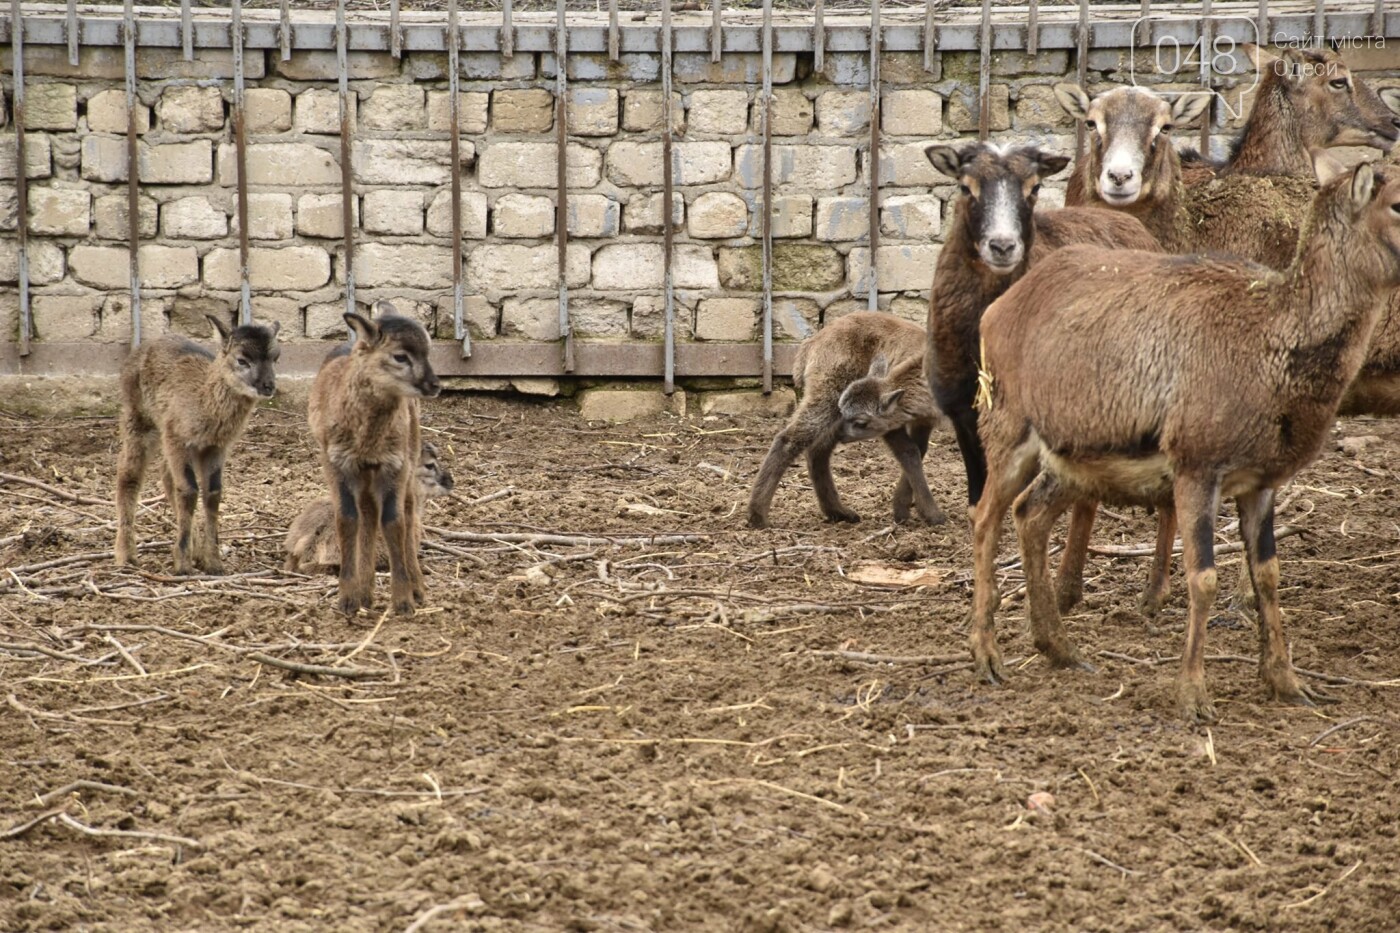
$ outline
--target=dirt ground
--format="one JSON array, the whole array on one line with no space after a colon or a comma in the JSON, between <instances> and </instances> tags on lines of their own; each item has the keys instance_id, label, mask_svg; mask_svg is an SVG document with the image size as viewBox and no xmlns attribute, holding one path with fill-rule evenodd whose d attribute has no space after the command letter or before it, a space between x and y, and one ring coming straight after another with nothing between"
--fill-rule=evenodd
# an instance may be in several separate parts
<instances>
[{"instance_id":1,"label":"dirt ground","mask_svg":"<svg viewBox=\"0 0 1400 933\"><path fill-rule=\"evenodd\" d=\"M1336 438L1379 437L1329 449L1283 493L1279 521L1302 531L1282 540L1285 618L1297 665L1341 702L1315 711L1268 702L1255 672L1253 621L1222 600L1210 628L1207 671L1222 719L1210 730L1185 726L1171 707L1185 600L1179 575L1168 610L1150 625L1134 609L1146 559L1091 557L1087 604L1067 622L1098 674L1052 672L1032 653L1017 599L998 618L1012 679L1001 689L973 681L962 626L970 602L968 529L889 526L893 463L870 443L837 453L837 484L866 520L856 527L823 525L801 469L779 490L772 531L745 530L742 505L776 421L666 416L618 428L582 423L572 405L457 396L428 404L425 421L457 478L457 499L433 501L425 553L432 608L409 620L333 612L334 581L281 575L281 533L302 503L320 494L302 415L262 409L225 472L226 578L168 578L169 512L157 497L140 513L143 571L118 573L111 563L113 419L0 419L0 930L819 929L1393 929L1400 896L1396 728L1400 702L1400 532L1393 422L1342 421ZM938 499L957 516L964 485L951 438L940 435L927 465ZM1102 515L1095 543L1120 547L1151 541L1150 517ZM854 582L869 567L927 571L918 587L880 587ZM1233 591L1240 557L1223 556L1222 593ZM1054 795L1052 809L1026 809L1035 792Z\"/></svg>"}]
</instances>

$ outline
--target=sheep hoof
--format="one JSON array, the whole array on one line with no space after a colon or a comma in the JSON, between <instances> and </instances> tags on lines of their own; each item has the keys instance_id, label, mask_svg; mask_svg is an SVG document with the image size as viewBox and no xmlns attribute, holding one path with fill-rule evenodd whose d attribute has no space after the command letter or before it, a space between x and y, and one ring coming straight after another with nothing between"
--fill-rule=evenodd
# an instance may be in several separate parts
<instances>
[{"instance_id":1,"label":"sheep hoof","mask_svg":"<svg viewBox=\"0 0 1400 933\"><path fill-rule=\"evenodd\" d=\"M846 509L841 509L831 511L826 513L826 517L829 522L837 523L842 522L855 524L860 522L861 518L859 514Z\"/></svg>"},{"instance_id":2,"label":"sheep hoof","mask_svg":"<svg viewBox=\"0 0 1400 933\"><path fill-rule=\"evenodd\" d=\"M763 529L769 526L767 514L754 510L749 510L747 521L748 527L755 529Z\"/></svg>"},{"instance_id":3,"label":"sheep hoof","mask_svg":"<svg viewBox=\"0 0 1400 933\"><path fill-rule=\"evenodd\" d=\"M1149 590L1143 592L1138 601L1137 606L1140 613L1147 619L1151 620L1159 614L1168 594L1164 592L1159 593Z\"/></svg>"},{"instance_id":4,"label":"sheep hoof","mask_svg":"<svg viewBox=\"0 0 1400 933\"><path fill-rule=\"evenodd\" d=\"M1217 717L1213 702L1203 681L1186 680L1180 682L1178 688L1178 705L1182 716L1187 722L1200 725L1213 724Z\"/></svg>"},{"instance_id":5,"label":"sheep hoof","mask_svg":"<svg viewBox=\"0 0 1400 933\"><path fill-rule=\"evenodd\" d=\"M947 515L940 509L936 506L931 508L921 507L918 510L924 522L930 526L936 527L946 524L947 520Z\"/></svg>"},{"instance_id":6,"label":"sheep hoof","mask_svg":"<svg viewBox=\"0 0 1400 933\"><path fill-rule=\"evenodd\" d=\"M1003 686L1006 682L1006 676L999 652L984 656L974 655L974 664L976 676L985 683L992 686Z\"/></svg>"},{"instance_id":7,"label":"sheep hoof","mask_svg":"<svg viewBox=\"0 0 1400 933\"><path fill-rule=\"evenodd\" d=\"M337 604L337 608L339 612L348 617L352 618L356 616L362 608L368 609L368 601L358 596L341 596Z\"/></svg>"},{"instance_id":8,"label":"sheep hoof","mask_svg":"<svg viewBox=\"0 0 1400 933\"><path fill-rule=\"evenodd\" d=\"M1082 585L1062 587L1058 592L1056 603L1058 612L1062 615L1067 614L1083 601Z\"/></svg>"}]
</instances>

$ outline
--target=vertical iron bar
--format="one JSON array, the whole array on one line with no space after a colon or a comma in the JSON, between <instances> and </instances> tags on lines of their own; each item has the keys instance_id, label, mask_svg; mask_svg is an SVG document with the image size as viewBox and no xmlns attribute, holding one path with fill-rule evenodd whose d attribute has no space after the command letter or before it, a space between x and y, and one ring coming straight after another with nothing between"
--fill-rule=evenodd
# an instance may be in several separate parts
<instances>
[{"instance_id":1,"label":"vertical iron bar","mask_svg":"<svg viewBox=\"0 0 1400 933\"><path fill-rule=\"evenodd\" d=\"M1259 0L1258 9L1257 34L1258 44L1262 46L1269 46L1269 23L1268 0Z\"/></svg>"},{"instance_id":2,"label":"vertical iron bar","mask_svg":"<svg viewBox=\"0 0 1400 933\"><path fill-rule=\"evenodd\" d=\"M568 216L567 181L567 54L568 46L565 20L566 0L557 0L555 36L556 74L557 187L556 238L558 253L559 310L559 323L564 352L563 370L568 374L575 368L573 336L569 315L567 273Z\"/></svg>"},{"instance_id":3,"label":"vertical iron bar","mask_svg":"<svg viewBox=\"0 0 1400 933\"><path fill-rule=\"evenodd\" d=\"M1033 55L1038 52L1038 26L1039 0L1030 0L1028 15L1026 46L1027 53Z\"/></svg>"},{"instance_id":4,"label":"vertical iron bar","mask_svg":"<svg viewBox=\"0 0 1400 933\"><path fill-rule=\"evenodd\" d=\"M1076 32L1077 82L1082 89L1087 81L1089 36L1088 13L1089 0L1080 0L1079 5L1078 22ZM1085 143L1085 127L1083 121L1076 121L1076 159L1083 157Z\"/></svg>"},{"instance_id":5,"label":"vertical iron bar","mask_svg":"<svg viewBox=\"0 0 1400 933\"><path fill-rule=\"evenodd\" d=\"M1376 36L1380 36L1384 35L1384 23L1383 0L1375 0L1375 5L1372 20L1371 31Z\"/></svg>"},{"instance_id":6,"label":"vertical iron bar","mask_svg":"<svg viewBox=\"0 0 1400 933\"><path fill-rule=\"evenodd\" d=\"M986 140L990 132L990 63L992 38L991 15L991 0L982 0L980 28L979 95L979 139Z\"/></svg>"},{"instance_id":7,"label":"vertical iron bar","mask_svg":"<svg viewBox=\"0 0 1400 933\"><path fill-rule=\"evenodd\" d=\"M503 0L502 7L501 50L503 58L513 59L515 38L513 23L513 0Z\"/></svg>"},{"instance_id":8,"label":"vertical iron bar","mask_svg":"<svg viewBox=\"0 0 1400 933\"><path fill-rule=\"evenodd\" d=\"M68 50L69 63L76 66L79 62L79 28L78 24L76 0L67 0L66 21L66 38Z\"/></svg>"},{"instance_id":9,"label":"vertical iron bar","mask_svg":"<svg viewBox=\"0 0 1400 933\"><path fill-rule=\"evenodd\" d=\"M1144 21L1142 23L1141 38L1134 37L1135 43L1141 45L1146 45L1150 44L1151 32L1150 24L1147 21L1151 14L1151 0L1141 0L1140 18ZM1267 2L1267 0L1261 0L1261 4ZM1264 39L1259 41L1263 43Z\"/></svg>"},{"instance_id":10,"label":"vertical iron bar","mask_svg":"<svg viewBox=\"0 0 1400 933\"><path fill-rule=\"evenodd\" d=\"M772 103L772 53L773 49L772 0L763 0L762 22L763 114L763 196L762 225L763 345L762 368L762 386L764 394L771 394L773 387L773 310L772 306L773 272L772 216L773 212Z\"/></svg>"},{"instance_id":11,"label":"vertical iron bar","mask_svg":"<svg viewBox=\"0 0 1400 933\"><path fill-rule=\"evenodd\" d=\"M1327 37L1327 32L1325 6L1325 0L1316 0L1315 7L1313 29L1313 38L1315 43L1321 44L1325 44Z\"/></svg>"},{"instance_id":12,"label":"vertical iron bar","mask_svg":"<svg viewBox=\"0 0 1400 933\"><path fill-rule=\"evenodd\" d=\"M246 133L244 47L245 38L242 23L242 0L232 0L232 26L231 43L234 61L233 125L237 176L237 212L239 228L240 292L240 324L250 324L252 320L249 268L248 190L247 177L247 146Z\"/></svg>"},{"instance_id":13,"label":"vertical iron bar","mask_svg":"<svg viewBox=\"0 0 1400 933\"><path fill-rule=\"evenodd\" d=\"M675 321L673 255L674 229L673 206L674 201L672 107L672 35L671 0L662 0L662 42L661 55L662 107L663 215L664 335L664 356L663 389L666 394L673 394L675 386Z\"/></svg>"},{"instance_id":14,"label":"vertical iron bar","mask_svg":"<svg viewBox=\"0 0 1400 933\"><path fill-rule=\"evenodd\" d=\"M814 71L819 74L824 70L825 41L826 37L825 30L825 0L816 0L814 14Z\"/></svg>"},{"instance_id":15,"label":"vertical iron bar","mask_svg":"<svg viewBox=\"0 0 1400 933\"><path fill-rule=\"evenodd\" d=\"M608 53L610 61L618 61L620 52L620 35L617 0L608 0L608 14L609 18L608 31Z\"/></svg>"},{"instance_id":16,"label":"vertical iron bar","mask_svg":"<svg viewBox=\"0 0 1400 933\"><path fill-rule=\"evenodd\" d=\"M461 343L461 350L463 358L471 356L471 346L469 330L464 318L461 194L459 72L460 31L458 24L458 0L449 0L448 13L448 34L447 38L450 106L449 115L452 208L451 213L453 248L453 315L455 336Z\"/></svg>"},{"instance_id":17,"label":"vertical iron bar","mask_svg":"<svg viewBox=\"0 0 1400 933\"><path fill-rule=\"evenodd\" d=\"M398 59L402 57L402 39L400 19L400 0L390 0L390 50L393 58Z\"/></svg>"},{"instance_id":18,"label":"vertical iron bar","mask_svg":"<svg viewBox=\"0 0 1400 933\"><path fill-rule=\"evenodd\" d=\"M16 183L18 274L20 323L19 334L19 352L21 356L29 356L32 326L29 289L27 183L24 76L24 39L20 0L11 0L12 62L14 79L13 112L16 134Z\"/></svg>"},{"instance_id":19,"label":"vertical iron bar","mask_svg":"<svg viewBox=\"0 0 1400 933\"><path fill-rule=\"evenodd\" d=\"M292 43L292 28L289 9L289 0L281 0L279 16L279 31L280 57L282 61L290 60Z\"/></svg>"},{"instance_id":20,"label":"vertical iron bar","mask_svg":"<svg viewBox=\"0 0 1400 933\"><path fill-rule=\"evenodd\" d=\"M348 78L348 41L345 15L346 11L346 0L338 0L336 7L336 46L338 73L342 211L343 236L345 256L346 300L346 313L355 313L354 231L352 201L352 154Z\"/></svg>"},{"instance_id":21,"label":"vertical iron bar","mask_svg":"<svg viewBox=\"0 0 1400 933\"><path fill-rule=\"evenodd\" d=\"M722 0L713 0L710 45L710 57L713 64L721 61L722 51Z\"/></svg>"},{"instance_id":22,"label":"vertical iron bar","mask_svg":"<svg viewBox=\"0 0 1400 933\"><path fill-rule=\"evenodd\" d=\"M191 0L181 0L181 21L182 49L184 60L193 61L193 32Z\"/></svg>"},{"instance_id":23,"label":"vertical iron bar","mask_svg":"<svg viewBox=\"0 0 1400 933\"><path fill-rule=\"evenodd\" d=\"M127 118L129 255L131 322L130 340L133 348L139 347L142 339L142 327L139 254L140 224L139 195L139 157L137 137L136 54L136 24L133 8L133 0L125 0L123 18L124 60Z\"/></svg>"},{"instance_id":24,"label":"vertical iron bar","mask_svg":"<svg viewBox=\"0 0 1400 933\"><path fill-rule=\"evenodd\" d=\"M1212 18L1212 0L1203 0L1202 7L1200 81L1203 90L1208 94L1212 94L1212 71L1214 28ZM1214 109L1213 98L1202 115L1199 144L1199 149L1203 157L1209 160L1212 124Z\"/></svg>"},{"instance_id":25,"label":"vertical iron bar","mask_svg":"<svg viewBox=\"0 0 1400 933\"><path fill-rule=\"evenodd\" d=\"M879 185L881 97L880 90L880 58L882 42L881 29L881 9L880 0L872 0L871 8L870 57L870 156L869 237L870 258L868 290L868 310L878 311L878 289L876 265L876 258L879 246L880 221L879 206Z\"/></svg>"},{"instance_id":26,"label":"vertical iron bar","mask_svg":"<svg viewBox=\"0 0 1400 933\"><path fill-rule=\"evenodd\" d=\"M934 72L938 38L935 17L935 0L926 0L924 28L924 60L923 65L925 72Z\"/></svg>"}]
</instances>

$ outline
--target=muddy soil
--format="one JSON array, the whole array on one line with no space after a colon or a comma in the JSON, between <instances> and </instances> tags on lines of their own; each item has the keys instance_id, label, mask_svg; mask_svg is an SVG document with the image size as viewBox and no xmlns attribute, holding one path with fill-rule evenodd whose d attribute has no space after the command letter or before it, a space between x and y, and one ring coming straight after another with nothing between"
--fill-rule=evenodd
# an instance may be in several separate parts
<instances>
[{"instance_id":1,"label":"muddy soil","mask_svg":"<svg viewBox=\"0 0 1400 933\"><path fill-rule=\"evenodd\" d=\"M777 422L668 416L619 428L584 424L570 403L532 404L474 397L430 404L425 421L457 479L457 498L431 503L426 551L431 608L411 619L382 618L388 581L381 575L375 612L348 620L333 611L334 580L281 574L281 534L302 504L321 494L302 416L261 410L225 473L225 578L169 578L169 513L151 477L138 531L147 548L140 572L118 572L111 562L112 419L0 420L0 930L42 930L728 929L1393 929L1400 888L1396 723L1400 718L1400 585L1395 423L1346 420L1328 451L1281 495L1283 598L1295 664L1340 702L1314 710L1270 702L1256 674L1254 621L1231 604L1240 556L1222 556L1222 597L1210 625L1207 670L1221 720L1208 730L1177 720L1171 694L1186 605L1179 574L1167 610L1150 624L1134 610L1146 558L1092 556L1087 601L1066 623L1098 673L1053 672L1033 653L1019 599L1006 600L998 620L1011 680L999 689L975 681L965 661L970 561L959 460L948 436L939 436L927 464L936 494L956 520L938 529L889 525L894 468L877 444L839 451L836 480L863 523L824 525L800 468L780 489L771 531L744 529L742 502ZM1152 541L1151 517L1102 515L1095 544L1123 548ZM881 587L855 582L868 569L926 571L918 587ZM1007 534L1005 590L1020 583ZM1038 792L1054 796L1050 808L1027 809Z\"/></svg>"}]
</instances>

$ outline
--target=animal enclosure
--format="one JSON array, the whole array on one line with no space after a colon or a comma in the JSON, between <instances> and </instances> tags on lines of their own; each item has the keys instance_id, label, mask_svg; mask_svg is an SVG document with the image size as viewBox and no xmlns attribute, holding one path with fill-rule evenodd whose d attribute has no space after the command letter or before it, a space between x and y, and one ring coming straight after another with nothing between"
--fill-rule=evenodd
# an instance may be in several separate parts
<instances>
[{"instance_id":1,"label":"animal enclosure","mask_svg":"<svg viewBox=\"0 0 1400 933\"><path fill-rule=\"evenodd\" d=\"M715 924L758 930L1058 927L1109 931L1204 927L1386 929L1400 890L1393 801L1400 652L1393 422L1350 421L1279 502L1280 542L1294 663L1342 702L1315 712L1269 702L1258 680L1254 621L1221 602L1211 620L1209 664L1221 721L1208 732L1181 724L1169 702L1187 605L1181 582L1158 620L1146 625L1133 605L1151 551L1152 523L1141 515L1102 515L1089 565L1086 604L1065 622L1100 674L1053 672L1033 653L1018 598L1001 609L1009 685L995 690L974 681L962 629L971 593L966 526L888 528L889 495L899 471L878 443L843 447L833 465L860 526L822 524L800 474L792 473L773 504L773 531L747 530L743 502L777 423L769 419L659 417L616 428L583 426L568 405L453 399L425 405L425 428L457 479L457 499L432 499L426 509L430 612L412 620L346 619L333 610L335 579L279 577L282 533L302 504L324 494L302 415L260 410L230 466L223 508L228 577L182 579L116 570L108 560L113 419L1 419L0 508L0 703L0 928L400 930L442 904L424 929L696 929ZM943 503L961 496L961 466L950 435L937 433L926 467ZM139 512L139 536L164 560L170 527L161 503ZM94 838L55 820L14 835L10 829L59 808L81 826L138 836ZM1240 554L1221 555L1222 591L1238 586ZM918 587L859 583L897 570ZM1026 810L1035 792L1054 794L1053 810ZM1014 590L1019 571L1006 554L998 574ZM300 674L279 665L318 665L340 674Z\"/></svg>"}]
</instances>

